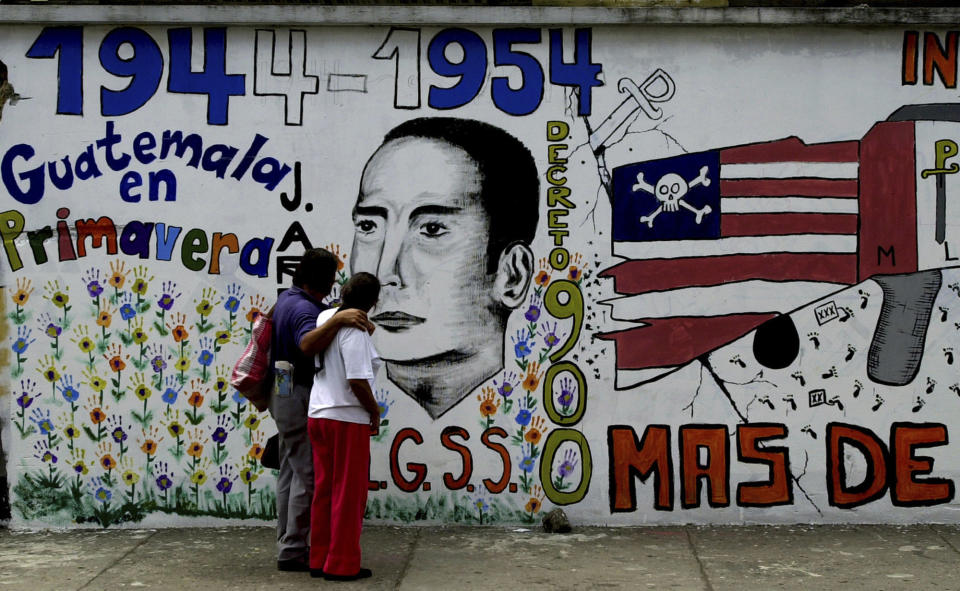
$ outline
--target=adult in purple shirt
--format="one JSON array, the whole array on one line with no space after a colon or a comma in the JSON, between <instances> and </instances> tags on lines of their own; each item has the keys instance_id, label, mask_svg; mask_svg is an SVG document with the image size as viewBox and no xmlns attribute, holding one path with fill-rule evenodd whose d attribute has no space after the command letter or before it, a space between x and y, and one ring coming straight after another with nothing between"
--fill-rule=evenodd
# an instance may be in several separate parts
<instances>
[{"instance_id":1,"label":"adult in purple shirt","mask_svg":"<svg viewBox=\"0 0 960 591\"><path fill-rule=\"evenodd\" d=\"M316 326L318 314L328 307L321 302L331 291L338 268L338 257L323 249L306 250L293 279L293 286L280 295L273 311L273 330L271 352L275 383L269 409L278 429L280 465L277 482L278 544L278 570L308 571L310 520L310 511L314 482L311 444L307 434L307 411L314 372L314 356L324 350L342 327L352 326L372 331L372 327L362 310L348 310L335 315L321 327Z\"/></svg>"}]
</instances>

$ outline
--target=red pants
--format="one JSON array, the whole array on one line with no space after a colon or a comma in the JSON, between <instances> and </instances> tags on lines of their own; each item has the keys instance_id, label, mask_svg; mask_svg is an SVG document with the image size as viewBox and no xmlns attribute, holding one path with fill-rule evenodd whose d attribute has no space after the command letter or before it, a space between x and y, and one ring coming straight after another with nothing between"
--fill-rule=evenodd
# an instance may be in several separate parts
<instances>
[{"instance_id":1,"label":"red pants","mask_svg":"<svg viewBox=\"0 0 960 591\"><path fill-rule=\"evenodd\" d=\"M335 575L353 575L359 571L361 557L360 538L367 497L370 459L370 425L332 420L308 418L308 430L313 452L314 474L314 491L311 508L310 567Z\"/></svg>"}]
</instances>

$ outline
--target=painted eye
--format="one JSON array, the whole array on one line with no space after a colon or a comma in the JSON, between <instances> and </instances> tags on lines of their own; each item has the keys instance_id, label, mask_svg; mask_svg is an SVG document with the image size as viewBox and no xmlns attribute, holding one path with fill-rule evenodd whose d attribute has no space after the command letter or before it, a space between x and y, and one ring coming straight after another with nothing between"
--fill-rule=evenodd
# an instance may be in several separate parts
<instances>
[{"instance_id":1,"label":"painted eye","mask_svg":"<svg viewBox=\"0 0 960 591\"><path fill-rule=\"evenodd\" d=\"M376 227L376 223L371 220L367 219L358 220L355 224L356 228L360 231L366 233L372 232Z\"/></svg>"},{"instance_id":2,"label":"painted eye","mask_svg":"<svg viewBox=\"0 0 960 591\"><path fill-rule=\"evenodd\" d=\"M429 237L438 237L447 233L447 228L443 224L436 222L429 222L422 224L420 230L422 235Z\"/></svg>"},{"instance_id":3,"label":"painted eye","mask_svg":"<svg viewBox=\"0 0 960 591\"><path fill-rule=\"evenodd\" d=\"M675 183L671 185L671 192L674 193L678 193L680 190L680 185L677 183Z\"/></svg>"},{"instance_id":4,"label":"painted eye","mask_svg":"<svg viewBox=\"0 0 960 591\"><path fill-rule=\"evenodd\" d=\"M661 185L658 190L662 194L666 195L669 191L669 187L666 185Z\"/></svg>"}]
</instances>

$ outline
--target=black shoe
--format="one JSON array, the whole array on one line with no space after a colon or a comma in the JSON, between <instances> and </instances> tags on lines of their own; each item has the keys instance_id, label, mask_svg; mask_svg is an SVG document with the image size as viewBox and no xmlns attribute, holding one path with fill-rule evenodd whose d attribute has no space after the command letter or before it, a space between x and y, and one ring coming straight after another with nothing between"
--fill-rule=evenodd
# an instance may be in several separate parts
<instances>
[{"instance_id":1,"label":"black shoe","mask_svg":"<svg viewBox=\"0 0 960 591\"><path fill-rule=\"evenodd\" d=\"M308 562L304 559L300 558L293 559L279 560L277 562L277 568L279 571L292 572L305 572L310 570Z\"/></svg>"},{"instance_id":2,"label":"black shoe","mask_svg":"<svg viewBox=\"0 0 960 591\"><path fill-rule=\"evenodd\" d=\"M322 569L318 569L310 568L309 570L311 578L323 578L325 575Z\"/></svg>"},{"instance_id":3,"label":"black shoe","mask_svg":"<svg viewBox=\"0 0 960 591\"><path fill-rule=\"evenodd\" d=\"M360 568L356 574L352 575L337 575L328 573L323 575L323 579L330 581L350 581L372 577L372 570L365 568Z\"/></svg>"}]
</instances>

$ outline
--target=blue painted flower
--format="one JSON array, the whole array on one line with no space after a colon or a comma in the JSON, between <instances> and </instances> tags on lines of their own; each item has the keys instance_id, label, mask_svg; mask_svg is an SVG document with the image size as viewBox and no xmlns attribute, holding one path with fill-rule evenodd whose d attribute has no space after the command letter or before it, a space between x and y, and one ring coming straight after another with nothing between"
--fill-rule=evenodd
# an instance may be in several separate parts
<instances>
[{"instance_id":1,"label":"blue painted flower","mask_svg":"<svg viewBox=\"0 0 960 591\"><path fill-rule=\"evenodd\" d=\"M79 397L79 391L71 385L66 386L61 388L61 393L64 399L69 402L76 402Z\"/></svg>"},{"instance_id":2,"label":"blue painted flower","mask_svg":"<svg viewBox=\"0 0 960 591\"><path fill-rule=\"evenodd\" d=\"M87 290L90 297L95 298L99 296L103 292L103 288L98 280L93 280L95 281L90 281L87 285Z\"/></svg>"},{"instance_id":3,"label":"blue painted flower","mask_svg":"<svg viewBox=\"0 0 960 591\"><path fill-rule=\"evenodd\" d=\"M158 373L162 371L167 368L167 364L162 355L159 355L154 357L151 361L151 366L154 372Z\"/></svg>"},{"instance_id":4,"label":"blue painted flower","mask_svg":"<svg viewBox=\"0 0 960 591\"><path fill-rule=\"evenodd\" d=\"M482 513L486 513L489 509L489 505L485 502L483 498L478 498L474 503L474 505L478 511Z\"/></svg>"},{"instance_id":5,"label":"blue painted flower","mask_svg":"<svg viewBox=\"0 0 960 591\"><path fill-rule=\"evenodd\" d=\"M533 343L531 342L527 332L524 329L518 330L517 337L510 337L514 344L514 352L516 357L520 359L524 358L532 353L532 348Z\"/></svg>"},{"instance_id":6,"label":"blue painted flower","mask_svg":"<svg viewBox=\"0 0 960 591\"><path fill-rule=\"evenodd\" d=\"M100 487L95 491L94 496L96 500L102 503L107 503L111 500L112 496L112 492L104 487Z\"/></svg>"},{"instance_id":7,"label":"blue painted flower","mask_svg":"<svg viewBox=\"0 0 960 591\"><path fill-rule=\"evenodd\" d=\"M169 294L166 293L162 294L157 303L158 307L165 311L169 311L175 303L175 299Z\"/></svg>"},{"instance_id":8,"label":"blue painted flower","mask_svg":"<svg viewBox=\"0 0 960 591\"><path fill-rule=\"evenodd\" d=\"M245 403L246 399L240 392L239 390L234 390L234 392L232 396L232 401L233 399L234 403L241 404Z\"/></svg>"},{"instance_id":9,"label":"blue painted flower","mask_svg":"<svg viewBox=\"0 0 960 591\"><path fill-rule=\"evenodd\" d=\"M221 444L225 442L229 433L221 426L218 426L212 434L211 437L214 442Z\"/></svg>"},{"instance_id":10,"label":"blue painted flower","mask_svg":"<svg viewBox=\"0 0 960 591\"><path fill-rule=\"evenodd\" d=\"M42 435L47 435L53 432L55 428L50 418L50 412L48 409L45 414L39 409L35 409L30 419L37 427Z\"/></svg>"},{"instance_id":11,"label":"blue painted flower","mask_svg":"<svg viewBox=\"0 0 960 591\"><path fill-rule=\"evenodd\" d=\"M224 305L225 309L232 314L237 312L240 304L240 300L233 296L229 296Z\"/></svg>"},{"instance_id":12,"label":"blue painted flower","mask_svg":"<svg viewBox=\"0 0 960 591\"><path fill-rule=\"evenodd\" d=\"M228 494L231 490L233 485L233 481L226 477L222 477L219 481L216 486L217 490L224 494Z\"/></svg>"},{"instance_id":13,"label":"blue painted flower","mask_svg":"<svg viewBox=\"0 0 960 591\"><path fill-rule=\"evenodd\" d=\"M532 472L535 467L535 459L531 456L524 456L519 465L521 470L526 473Z\"/></svg>"},{"instance_id":14,"label":"blue painted flower","mask_svg":"<svg viewBox=\"0 0 960 591\"><path fill-rule=\"evenodd\" d=\"M514 385L507 381L505 379L502 384L498 385L497 391L501 396L505 398L509 398L514 390Z\"/></svg>"},{"instance_id":15,"label":"blue painted flower","mask_svg":"<svg viewBox=\"0 0 960 591\"><path fill-rule=\"evenodd\" d=\"M59 337L62 332L62 328L54 323L50 322L47 326L44 331L46 335L51 338L55 338Z\"/></svg>"},{"instance_id":16,"label":"blue painted flower","mask_svg":"<svg viewBox=\"0 0 960 591\"><path fill-rule=\"evenodd\" d=\"M42 454L41 458L40 458L42 462L46 462L54 464L57 463L58 459L51 451L47 450Z\"/></svg>"},{"instance_id":17,"label":"blue painted flower","mask_svg":"<svg viewBox=\"0 0 960 591\"><path fill-rule=\"evenodd\" d=\"M29 328L21 327L17 331L17 337L12 346L12 350L18 355L25 353L29 346L35 339L30 338L32 332Z\"/></svg>"},{"instance_id":18,"label":"blue painted flower","mask_svg":"<svg viewBox=\"0 0 960 591\"><path fill-rule=\"evenodd\" d=\"M119 311L122 319L126 321L136 316L136 309L130 303L126 303L121 306Z\"/></svg>"},{"instance_id":19,"label":"blue painted flower","mask_svg":"<svg viewBox=\"0 0 960 591\"><path fill-rule=\"evenodd\" d=\"M207 367L211 365L214 359L213 354L209 350L205 349L201 351L201 352L198 358L198 361L202 366Z\"/></svg>"},{"instance_id":20,"label":"blue painted flower","mask_svg":"<svg viewBox=\"0 0 960 591\"><path fill-rule=\"evenodd\" d=\"M564 478L569 476L573 473L575 466L575 462L565 461L560 464L558 470L559 474Z\"/></svg>"},{"instance_id":21,"label":"blue painted flower","mask_svg":"<svg viewBox=\"0 0 960 591\"><path fill-rule=\"evenodd\" d=\"M121 443L127 439L127 435L121 427L118 427L113 430L111 434L114 441L118 443Z\"/></svg>"},{"instance_id":22,"label":"blue painted flower","mask_svg":"<svg viewBox=\"0 0 960 591\"><path fill-rule=\"evenodd\" d=\"M178 399L179 391L171 387L167 387L162 396L162 399L166 404L171 405Z\"/></svg>"},{"instance_id":23,"label":"blue painted flower","mask_svg":"<svg viewBox=\"0 0 960 591\"><path fill-rule=\"evenodd\" d=\"M522 426L526 426L530 423L532 416L530 411L526 409L520 410L515 419L518 424Z\"/></svg>"}]
</instances>

